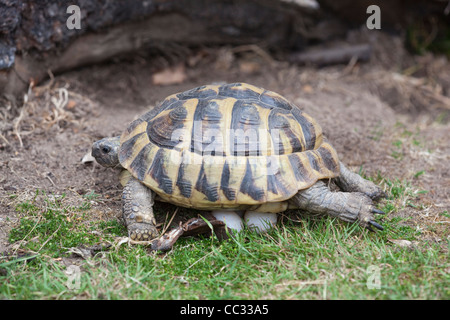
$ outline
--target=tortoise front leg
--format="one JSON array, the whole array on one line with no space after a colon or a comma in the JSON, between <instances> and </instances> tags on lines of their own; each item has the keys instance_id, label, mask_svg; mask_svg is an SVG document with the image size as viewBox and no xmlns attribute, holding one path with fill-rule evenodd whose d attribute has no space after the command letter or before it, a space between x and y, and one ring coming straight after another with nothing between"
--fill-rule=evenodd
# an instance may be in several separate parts
<instances>
[{"instance_id":1,"label":"tortoise front leg","mask_svg":"<svg viewBox=\"0 0 450 320\"><path fill-rule=\"evenodd\" d=\"M367 195L357 192L332 192L323 181L319 181L307 189L299 191L290 201L294 206L298 208L314 214L327 214L331 216L336 217L348 222L356 222L372 231L372 226L382 230L384 229L374 221L374 214L385 214L373 206L372 201Z\"/></svg>"},{"instance_id":2,"label":"tortoise front leg","mask_svg":"<svg viewBox=\"0 0 450 320\"><path fill-rule=\"evenodd\" d=\"M373 200L376 200L380 198L385 196L385 193L376 185L371 181L365 179L358 174L351 171L340 161L340 175L332 180L339 186L341 190L348 192L359 192L363 193L369 197Z\"/></svg>"},{"instance_id":3,"label":"tortoise front leg","mask_svg":"<svg viewBox=\"0 0 450 320\"><path fill-rule=\"evenodd\" d=\"M137 241L147 241L159 236L156 227L156 223L152 207L154 203L152 191L132 176L123 189L122 199L123 211L123 218L127 227L130 239Z\"/></svg>"}]
</instances>

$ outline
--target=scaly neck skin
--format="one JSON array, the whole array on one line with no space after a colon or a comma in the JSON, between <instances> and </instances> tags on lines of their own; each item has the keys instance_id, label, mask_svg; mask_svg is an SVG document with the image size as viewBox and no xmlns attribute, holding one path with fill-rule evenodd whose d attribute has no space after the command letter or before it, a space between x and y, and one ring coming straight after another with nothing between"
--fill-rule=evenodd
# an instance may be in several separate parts
<instances>
[{"instance_id":1,"label":"scaly neck skin","mask_svg":"<svg viewBox=\"0 0 450 320\"><path fill-rule=\"evenodd\" d=\"M120 136L109 138L105 138L97 141L93 144L91 153L98 163L106 167L111 167L120 166L118 154L119 149L120 145Z\"/></svg>"}]
</instances>

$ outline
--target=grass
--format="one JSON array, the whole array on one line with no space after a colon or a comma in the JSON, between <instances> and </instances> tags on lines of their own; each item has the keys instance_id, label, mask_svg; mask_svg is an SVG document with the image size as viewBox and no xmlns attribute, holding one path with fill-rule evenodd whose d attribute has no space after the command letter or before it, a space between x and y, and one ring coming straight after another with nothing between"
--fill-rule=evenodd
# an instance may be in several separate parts
<instances>
[{"instance_id":1,"label":"grass","mask_svg":"<svg viewBox=\"0 0 450 320\"><path fill-rule=\"evenodd\" d=\"M257 299L450 299L450 287L448 249L433 243L424 243L417 247L401 247L392 243L389 239L420 240L421 231L408 224L408 219L389 215L380 222L385 228L383 232L371 233L358 226L345 223L329 218L298 217L297 211L283 217L277 228L263 235L245 231L226 241L219 241L214 237L181 238L172 250L163 254L148 251L147 247L122 245L99 253L93 258L86 260L70 258L66 248L108 242L113 243L117 236L126 236L126 229L115 220L105 221L90 218L91 206L102 197L92 194L85 195L76 206L67 204L64 196L47 195L40 190L32 200L19 203L16 208L21 217L20 222L10 233L10 241L20 247L15 253L0 260L0 299ZM416 205L417 191L406 182L385 180L381 182L386 184L389 197L380 206L390 214L412 204Z\"/></svg>"},{"instance_id":2,"label":"grass","mask_svg":"<svg viewBox=\"0 0 450 320\"><path fill-rule=\"evenodd\" d=\"M9 240L12 244L17 241L26 242L26 248L31 251L35 252L39 252L43 249L54 257L58 257L64 252L65 248L75 247L81 245L90 245L99 241L98 230L113 227L118 222L114 221L99 221L91 224L79 223L88 219L89 213L91 206L90 200L96 198L90 193L84 196L85 200L78 206L68 206L63 204L65 195L60 196L48 195L41 191L37 190L34 198L30 201L25 201L17 205L16 210L23 215L18 226L10 231ZM44 201L39 205L35 203L36 199L40 193Z\"/></svg>"}]
</instances>

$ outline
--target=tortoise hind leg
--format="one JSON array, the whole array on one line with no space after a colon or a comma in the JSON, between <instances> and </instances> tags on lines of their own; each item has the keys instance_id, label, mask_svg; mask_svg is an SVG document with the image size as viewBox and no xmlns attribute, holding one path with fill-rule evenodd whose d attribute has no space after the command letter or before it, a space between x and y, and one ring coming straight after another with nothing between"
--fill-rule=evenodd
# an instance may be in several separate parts
<instances>
[{"instance_id":1,"label":"tortoise hind leg","mask_svg":"<svg viewBox=\"0 0 450 320\"><path fill-rule=\"evenodd\" d=\"M383 228L374 221L374 214L384 214L373 206L371 198L364 194L359 192L332 192L323 181L319 181L307 189L299 191L290 201L293 206L313 214L327 214L331 216L336 217L348 222L356 222L372 231L372 226L382 230Z\"/></svg>"},{"instance_id":2,"label":"tortoise hind leg","mask_svg":"<svg viewBox=\"0 0 450 320\"><path fill-rule=\"evenodd\" d=\"M351 171L340 161L340 175L332 180L339 186L341 190L348 192L358 192L363 193L369 197L373 200L376 200L382 197L385 197L385 193L376 185L371 181L365 179L358 174Z\"/></svg>"},{"instance_id":3,"label":"tortoise hind leg","mask_svg":"<svg viewBox=\"0 0 450 320\"><path fill-rule=\"evenodd\" d=\"M139 181L133 177L131 177L124 187L122 196L123 214L123 218L127 227L130 239L137 241L147 241L159 236L156 227L156 223L153 212L153 195L150 189L149 189Z\"/></svg>"}]
</instances>

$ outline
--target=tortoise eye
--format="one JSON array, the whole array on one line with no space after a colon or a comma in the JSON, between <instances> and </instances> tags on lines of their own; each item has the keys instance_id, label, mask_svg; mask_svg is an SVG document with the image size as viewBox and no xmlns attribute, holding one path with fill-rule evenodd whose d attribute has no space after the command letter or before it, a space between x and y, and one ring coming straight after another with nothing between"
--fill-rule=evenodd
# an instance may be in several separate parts
<instances>
[{"instance_id":1,"label":"tortoise eye","mask_svg":"<svg viewBox=\"0 0 450 320\"><path fill-rule=\"evenodd\" d=\"M107 153L106 154L110 152L111 148L108 146L103 146L101 149L103 153Z\"/></svg>"}]
</instances>

